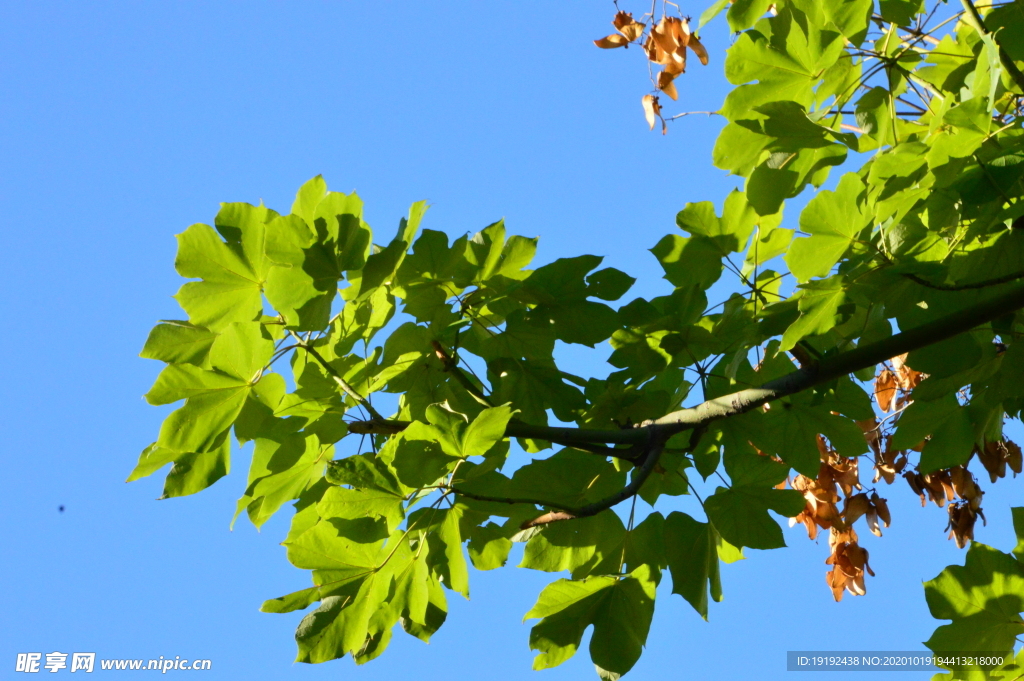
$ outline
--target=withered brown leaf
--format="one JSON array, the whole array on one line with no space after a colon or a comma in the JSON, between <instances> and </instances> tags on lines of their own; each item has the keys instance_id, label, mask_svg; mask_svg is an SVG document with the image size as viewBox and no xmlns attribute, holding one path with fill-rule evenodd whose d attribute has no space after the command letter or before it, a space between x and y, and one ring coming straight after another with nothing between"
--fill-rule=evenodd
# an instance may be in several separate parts
<instances>
[{"instance_id":1,"label":"withered brown leaf","mask_svg":"<svg viewBox=\"0 0 1024 681\"><path fill-rule=\"evenodd\" d=\"M612 49L627 46L630 41L625 36L618 34L612 34L603 38L593 41L597 47L605 49Z\"/></svg>"},{"instance_id":2,"label":"withered brown leaf","mask_svg":"<svg viewBox=\"0 0 1024 681\"><path fill-rule=\"evenodd\" d=\"M666 134L667 130L667 126L664 119L661 114L661 108L658 96L648 94L643 96L642 101L642 105L644 110L645 116L651 130L653 130L656 119L660 119L662 123L662 134Z\"/></svg>"},{"instance_id":3,"label":"withered brown leaf","mask_svg":"<svg viewBox=\"0 0 1024 681\"><path fill-rule=\"evenodd\" d=\"M632 14L622 11L616 13L612 22L613 26L629 41L633 41L639 38L646 25L633 19Z\"/></svg>"},{"instance_id":4,"label":"withered brown leaf","mask_svg":"<svg viewBox=\"0 0 1024 681\"><path fill-rule=\"evenodd\" d=\"M881 370L876 377L874 385L874 397L880 408L883 412L889 412L896 393L896 375L886 367Z\"/></svg>"},{"instance_id":5,"label":"withered brown leaf","mask_svg":"<svg viewBox=\"0 0 1024 681\"><path fill-rule=\"evenodd\" d=\"M657 87L672 99L674 100L678 100L678 93L674 84L675 75L674 75L666 69L658 73L657 82Z\"/></svg>"},{"instance_id":6,"label":"withered brown leaf","mask_svg":"<svg viewBox=\"0 0 1024 681\"><path fill-rule=\"evenodd\" d=\"M688 47L694 51L702 65L707 65L709 61L707 50L695 35L691 35L688 42Z\"/></svg>"}]
</instances>

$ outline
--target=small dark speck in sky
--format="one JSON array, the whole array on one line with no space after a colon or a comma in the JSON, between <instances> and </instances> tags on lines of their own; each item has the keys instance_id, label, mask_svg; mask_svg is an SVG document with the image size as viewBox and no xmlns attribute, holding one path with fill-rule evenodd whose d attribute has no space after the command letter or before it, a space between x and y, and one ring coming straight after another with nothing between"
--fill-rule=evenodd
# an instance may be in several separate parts
<instances>
[{"instance_id":1,"label":"small dark speck in sky","mask_svg":"<svg viewBox=\"0 0 1024 681\"><path fill-rule=\"evenodd\" d=\"M65 510L65 506L63 505L59 505L58 507L58 511L62 514Z\"/></svg>"}]
</instances>

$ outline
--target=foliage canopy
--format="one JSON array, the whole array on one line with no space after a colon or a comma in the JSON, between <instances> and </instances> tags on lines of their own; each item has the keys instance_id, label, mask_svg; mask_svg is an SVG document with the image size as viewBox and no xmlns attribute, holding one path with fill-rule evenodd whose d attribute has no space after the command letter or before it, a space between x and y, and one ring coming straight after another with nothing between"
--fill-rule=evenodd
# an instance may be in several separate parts
<instances>
[{"instance_id":1,"label":"foliage canopy","mask_svg":"<svg viewBox=\"0 0 1024 681\"><path fill-rule=\"evenodd\" d=\"M734 87L717 113L727 120L714 149L714 165L746 180L721 206L690 202L676 216L680 232L667 235L651 249L670 285L662 296L621 303L635 280L588 254L530 268L537 240L508 235L502 222L457 239L421 226L427 205L417 202L386 245L364 223L360 197L329 191L319 175L301 187L288 214L242 203L223 204L212 226L195 224L178 236L177 272L188 279L176 296L188 320L160 322L151 332L141 356L167 363L146 398L154 406L185 402L169 415L129 479L150 475L171 462L164 497L197 493L228 473L232 440L254 443L247 485L236 509L258 527L289 502L296 509L284 544L293 565L312 572L313 587L264 602L266 613L313 608L296 631L300 662L322 662L349 654L360 664L384 652L396 624L425 642L445 622L447 590L469 595L469 571L502 568L515 542L525 544L521 567L568 575L547 585L526 617L537 620L529 638L540 670L572 657L592 625L591 656L601 678L614 679L630 670L642 653L662 577L706 619L710 600L722 600L718 564L740 559L743 548L770 549L785 546L774 513L803 523L811 537L828 530L832 595L864 594L868 554L858 543L856 523L879 535L890 515L880 487L903 476L915 492L949 508L951 535L964 547L982 510L981 469L992 481L1021 470L1021 450L1003 437L1003 424L1024 408L1024 135L1020 109L1024 87L1024 3L948 11L919 0L735 0L725 15L737 37L725 56L725 75ZM1010 651L1022 625L1024 575L1014 557L974 543L962 568L950 568L926 586L933 615L950 620L928 643L936 650ZM657 92L676 95L688 48L705 64L710 57L683 17L622 14L615 16L617 34L596 42L607 49L638 42L661 69L643 103L652 125L661 112ZM583 378L558 368L558 344L611 345L610 374ZM713 494L697 499L702 516L642 509L693 491L694 475L722 481ZM782 209L809 186L817 190L789 228ZM737 280L735 293L711 303L707 292L726 273ZM397 395L395 412L384 417L370 402L375 392ZM990 636L977 635L995 600L1002 630ZM512 439L535 460L509 458ZM729 4L719 0L700 19L705 24Z\"/></svg>"}]
</instances>

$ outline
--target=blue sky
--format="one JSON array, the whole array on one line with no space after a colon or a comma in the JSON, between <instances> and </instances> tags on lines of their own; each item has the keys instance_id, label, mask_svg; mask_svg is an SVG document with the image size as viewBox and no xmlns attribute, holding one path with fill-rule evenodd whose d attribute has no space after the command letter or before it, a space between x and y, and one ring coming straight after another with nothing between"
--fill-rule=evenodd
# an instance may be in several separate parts
<instances>
[{"instance_id":1,"label":"blue sky","mask_svg":"<svg viewBox=\"0 0 1024 681\"><path fill-rule=\"evenodd\" d=\"M171 297L181 282L173 269L175 235L194 222L211 222L220 201L263 202L285 212L301 182L322 173L331 189L360 192L369 224L387 238L415 199L432 203L423 226L456 234L478 230L503 216L511 232L541 237L537 263L591 252L640 279L631 295L655 295L667 288L649 248L674 228L674 215L687 201L720 200L738 183L710 165L710 153L720 122L700 115L680 120L666 137L647 131L639 101L649 86L639 51L598 51L590 41L611 31L612 3L218 2L8 2L0 2L0 200L4 213L0 254L0 310L8 330L0 339L3 493L0 497L0 631L0 676L8 677L18 652L96 652L99 658L207 657L214 664L206 679L447 678L562 679L593 678L586 650L555 671L532 672L527 627L520 620L552 575L510 568L471 575L472 601L451 595L449 620L429 646L398 632L384 656L358 669L347 659L317 666L295 665L292 633L302 614L260 614L261 601L307 586L309 574L289 566L280 545L290 515L283 511L259 532L243 521L228 529L235 501L244 489L245 455L234 457L232 474L198 496L161 501L162 474L127 485L123 481L166 414L141 400L160 367L136 356L155 320L183 316ZM824 581L827 542L810 543L800 527L785 531L789 549L748 552L749 559L723 568L725 599L704 623L664 580L647 650L629 678L784 678L786 650L920 650L937 623L928 616L921 583L964 555L944 538L945 511L923 508L902 481L886 491L895 521L882 540L863 533L877 577L868 579L868 596L834 603ZM723 24L711 24L704 37L713 62L682 77L677 111L716 109L727 90L721 65L729 39ZM989 526L978 530L978 539L1006 550L1013 542L1008 507L1017 498L1015 482L985 487ZM602 374L608 347L568 356L570 370ZM699 16L703 3L682 8Z\"/></svg>"}]
</instances>

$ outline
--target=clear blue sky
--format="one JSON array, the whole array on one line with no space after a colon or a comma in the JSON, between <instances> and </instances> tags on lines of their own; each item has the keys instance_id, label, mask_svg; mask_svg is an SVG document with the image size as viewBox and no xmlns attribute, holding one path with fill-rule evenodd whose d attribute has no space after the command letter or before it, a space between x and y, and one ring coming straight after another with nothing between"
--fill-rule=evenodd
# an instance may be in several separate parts
<instances>
[{"instance_id":1,"label":"clear blue sky","mask_svg":"<svg viewBox=\"0 0 1024 681\"><path fill-rule=\"evenodd\" d=\"M541 237L537 263L588 252L638 277L635 296L667 291L649 247L674 228L674 215L687 201L720 200L737 183L709 163L719 121L696 115L675 123L666 137L648 131L638 102L649 86L639 51L601 52L590 41L609 32L612 3L407 3L385 2L22 2L0 1L0 310L6 331L0 337L0 453L4 482L0 502L0 677L13 676L16 652L96 652L99 658L209 657L214 667L203 679L528 679L594 678L586 650L558 669L533 673L523 616L552 575L510 568L471 575L472 601L451 595L449 620L429 646L399 632L384 656L357 670L349 659L313 666L294 664L293 631L302 614L260 614L261 601L307 586L309 574L290 567L280 546L290 514L283 511L259 532L242 520L229 532L235 500L243 493L246 456L235 456L232 474L198 496L159 502L162 474L129 485L123 482L165 414L141 399L160 368L136 355L157 319L182 317L171 296L182 282L173 271L174 235L193 222L211 222L220 201L260 201L285 212L298 185L319 172L337 191L357 189L366 202L368 223L388 237L413 200L431 202L424 226L457 234L477 230L503 216L511 232ZM882 540L861 532L878 577L868 579L868 596L834 603L824 581L827 540L811 543L799 526L785 532L790 548L762 553L723 568L725 599L704 623L664 580L647 650L629 678L784 678L786 650L920 650L937 623L929 618L920 583L964 556L944 537L945 511L923 508L902 481L886 491L895 521ZM726 91L721 62L729 39L722 24L705 32L712 65L695 65L679 82L683 110L716 109ZM1012 545L1008 505L1020 497L1018 482L985 486L989 526L977 530L978 539L1004 549ZM576 371L602 374L609 348L569 358ZM682 6L697 16L703 3ZM685 498L678 506L700 515Z\"/></svg>"}]
</instances>

